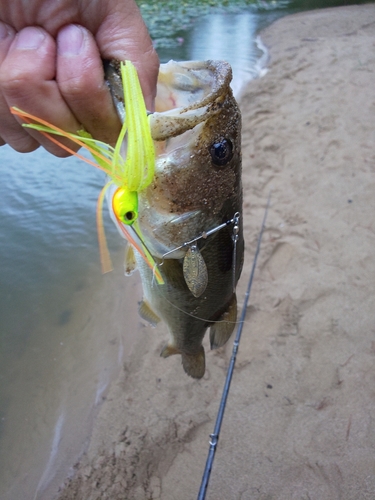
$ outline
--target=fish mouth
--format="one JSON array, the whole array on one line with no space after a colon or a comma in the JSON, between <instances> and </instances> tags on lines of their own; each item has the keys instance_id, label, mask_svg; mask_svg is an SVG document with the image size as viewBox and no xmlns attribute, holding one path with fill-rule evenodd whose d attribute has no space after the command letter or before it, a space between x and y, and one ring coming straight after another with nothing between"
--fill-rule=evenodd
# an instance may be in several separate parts
<instances>
[{"instance_id":1,"label":"fish mouth","mask_svg":"<svg viewBox=\"0 0 375 500\"><path fill-rule=\"evenodd\" d=\"M220 108L217 104L222 96L227 93L232 76L231 66L226 61L195 61L181 62L170 61L160 66L155 104L155 111L150 118L151 135L155 141L161 141L175 137L191 129L211 116L219 112Z\"/></svg>"}]
</instances>

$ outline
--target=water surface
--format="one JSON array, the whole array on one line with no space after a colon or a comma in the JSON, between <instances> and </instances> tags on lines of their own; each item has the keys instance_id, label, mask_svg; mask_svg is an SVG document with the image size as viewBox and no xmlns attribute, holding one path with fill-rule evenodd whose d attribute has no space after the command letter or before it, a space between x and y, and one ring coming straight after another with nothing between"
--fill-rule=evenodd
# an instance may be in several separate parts
<instances>
[{"instance_id":1,"label":"water surface","mask_svg":"<svg viewBox=\"0 0 375 500\"><path fill-rule=\"evenodd\" d=\"M112 226L108 224L108 235L119 273L103 277L100 272L96 239L95 218L96 198L104 181L103 174L74 159L60 160L41 150L28 155L19 155L6 146L0 150L1 165L0 174L0 259L0 434L0 499L34 498L36 491L39 499L56 471L66 471L67 459L74 463L85 442L91 418L109 382L120 368L124 355L124 346L130 349L135 329L134 323L126 317L122 298L117 295L127 286L121 274L120 242ZM134 288L134 280L126 283Z\"/></svg>"}]
</instances>

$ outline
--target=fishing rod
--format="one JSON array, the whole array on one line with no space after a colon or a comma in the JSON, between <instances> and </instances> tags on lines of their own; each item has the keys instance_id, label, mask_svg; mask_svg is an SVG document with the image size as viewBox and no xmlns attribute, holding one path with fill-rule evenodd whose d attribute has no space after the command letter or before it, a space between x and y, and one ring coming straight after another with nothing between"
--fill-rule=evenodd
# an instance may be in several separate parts
<instances>
[{"instance_id":1,"label":"fishing rod","mask_svg":"<svg viewBox=\"0 0 375 500\"><path fill-rule=\"evenodd\" d=\"M262 223L259 235L251 272L248 283L247 288L235 339L233 345L232 355L230 361L224 386L221 400L219 408L213 433L210 434L209 449L208 455L197 500L205 500L209 481L211 473L223 418L233 373L241 336L251 289L262 238L264 230L271 198L271 191L268 198Z\"/></svg>"}]
</instances>

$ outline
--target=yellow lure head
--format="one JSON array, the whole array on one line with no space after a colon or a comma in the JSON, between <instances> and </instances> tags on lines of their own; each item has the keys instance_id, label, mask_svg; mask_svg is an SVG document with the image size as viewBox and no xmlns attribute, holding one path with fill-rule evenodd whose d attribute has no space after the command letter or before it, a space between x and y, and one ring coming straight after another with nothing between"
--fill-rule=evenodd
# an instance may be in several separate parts
<instances>
[{"instance_id":1,"label":"yellow lure head","mask_svg":"<svg viewBox=\"0 0 375 500\"><path fill-rule=\"evenodd\" d=\"M127 225L132 225L138 217L138 196L136 191L131 191L126 187L119 187L116 191L113 197L112 202L112 206L115 214L118 219L123 223Z\"/></svg>"}]
</instances>

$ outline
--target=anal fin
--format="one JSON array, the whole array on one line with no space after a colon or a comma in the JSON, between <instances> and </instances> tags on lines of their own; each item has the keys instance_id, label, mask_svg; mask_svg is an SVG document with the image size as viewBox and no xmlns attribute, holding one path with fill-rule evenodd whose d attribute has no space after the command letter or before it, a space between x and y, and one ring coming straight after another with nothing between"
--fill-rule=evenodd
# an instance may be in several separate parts
<instances>
[{"instance_id":1,"label":"anal fin","mask_svg":"<svg viewBox=\"0 0 375 500\"><path fill-rule=\"evenodd\" d=\"M166 344L168 345L165 345L160 354L161 357L166 358L172 355L178 354L182 353L176 347L170 344Z\"/></svg>"},{"instance_id":2,"label":"anal fin","mask_svg":"<svg viewBox=\"0 0 375 500\"><path fill-rule=\"evenodd\" d=\"M227 342L231 335L234 329L236 323L237 317L237 305L236 294L233 294L231 301L226 311L222 315L217 322L212 325L210 329L210 339L211 349L215 349L223 346Z\"/></svg>"},{"instance_id":3,"label":"anal fin","mask_svg":"<svg viewBox=\"0 0 375 500\"><path fill-rule=\"evenodd\" d=\"M146 300L142 300L139 306L139 315L145 320L153 326L156 326L159 321L160 323L160 319L159 317L153 310Z\"/></svg>"}]
</instances>

